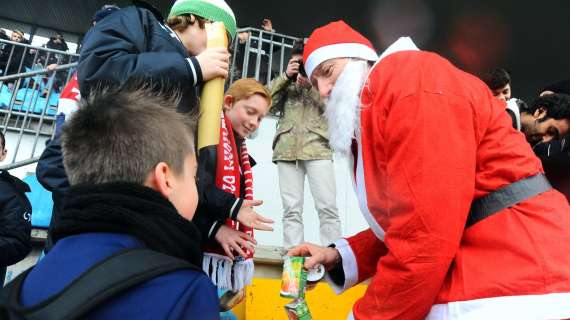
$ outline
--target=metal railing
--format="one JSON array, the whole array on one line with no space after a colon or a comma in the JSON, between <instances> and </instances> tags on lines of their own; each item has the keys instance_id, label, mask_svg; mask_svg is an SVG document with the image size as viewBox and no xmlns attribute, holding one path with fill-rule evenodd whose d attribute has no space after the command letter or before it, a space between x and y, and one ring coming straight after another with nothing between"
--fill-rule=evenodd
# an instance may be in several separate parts
<instances>
[{"instance_id":1,"label":"metal railing","mask_svg":"<svg viewBox=\"0 0 570 320\"><path fill-rule=\"evenodd\" d=\"M234 42L231 49L232 53L232 58L228 85L238 79L252 77L264 84L269 84L272 79L284 72L291 54L291 50L294 43L303 39L282 34L253 28L244 28L238 30L238 34L243 33L248 33L247 41L241 42L237 38Z\"/></svg>"},{"instance_id":2,"label":"metal railing","mask_svg":"<svg viewBox=\"0 0 570 320\"><path fill-rule=\"evenodd\" d=\"M0 40L0 128L5 136L5 144L10 157L7 165L0 167L4 169L11 169L30 164L36 161L43 150L47 140L52 138L55 132L55 121L59 96L65 85L71 76L77 64L78 55L70 53L10 41Z\"/></svg>"}]
</instances>

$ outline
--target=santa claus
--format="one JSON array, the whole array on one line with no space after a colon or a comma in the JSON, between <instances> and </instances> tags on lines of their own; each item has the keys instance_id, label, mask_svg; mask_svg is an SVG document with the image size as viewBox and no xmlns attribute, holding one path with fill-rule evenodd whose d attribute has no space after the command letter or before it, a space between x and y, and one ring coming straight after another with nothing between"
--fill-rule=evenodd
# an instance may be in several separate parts
<instances>
[{"instance_id":1,"label":"santa claus","mask_svg":"<svg viewBox=\"0 0 570 320\"><path fill-rule=\"evenodd\" d=\"M479 79L458 69L437 54L418 50L410 38L401 38L378 57L369 41L342 21L337 21L315 30L306 43L303 60L310 80L326 100L332 148L351 155L359 204L370 228L326 247L305 244L290 250L289 255L310 255L306 268L322 262L329 271L329 282L340 292L371 277L365 295L356 302L351 316L357 319L549 319L570 318L570 207L564 196L552 188L544 177L541 165L522 134L513 129L504 106Z\"/></svg>"}]
</instances>

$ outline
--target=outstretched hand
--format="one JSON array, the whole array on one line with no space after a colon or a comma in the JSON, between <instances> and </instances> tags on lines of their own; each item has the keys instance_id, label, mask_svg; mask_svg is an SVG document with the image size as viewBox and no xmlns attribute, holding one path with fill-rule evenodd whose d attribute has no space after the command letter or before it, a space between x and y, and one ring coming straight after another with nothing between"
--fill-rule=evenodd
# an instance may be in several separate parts
<instances>
[{"instance_id":1,"label":"outstretched hand","mask_svg":"<svg viewBox=\"0 0 570 320\"><path fill-rule=\"evenodd\" d=\"M274 221L259 214L254 211L252 208L263 204L263 200L244 200L240 209L237 216L237 221L248 227L253 228L257 230L268 231L273 231L273 228L269 224L275 223Z\"/></svg>"},{"instance_id":2,"label":"outstretched hand","mask_svg":"<svg viewBox=\"0 0 570 320\"><path fill-rule=\"evenodd\" d=\"M243 258L247 258L247 252L249 251L254 252L254 247L257 243L255 239L251 236L243 232L232 229L226 225L222 225L218 230L215 236L215 238L220 244L227 256L233 260L235 258L234 251Z\"/></svg>"}]
</instances>

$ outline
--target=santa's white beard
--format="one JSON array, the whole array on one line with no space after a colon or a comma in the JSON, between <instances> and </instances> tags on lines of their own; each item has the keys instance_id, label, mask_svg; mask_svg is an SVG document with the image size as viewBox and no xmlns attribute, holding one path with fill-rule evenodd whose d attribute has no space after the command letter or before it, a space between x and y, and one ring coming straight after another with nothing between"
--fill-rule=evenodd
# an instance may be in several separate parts
<instances>
[{"instance_id":1,"label":"santa's white beard","mask_svg":"<svg viewBox=\"0 0 570 320\"><path fill-rule=\"evenodd\" d=\"M338 78L326 103L325 115L328 121L329 131L329 143L332 149L336 152L347 154L350 150L352 140L355 136L355 130L359 130L360 92L368 70L368 62L363 60L350 60Z\"/></svg>"}]
</instances>

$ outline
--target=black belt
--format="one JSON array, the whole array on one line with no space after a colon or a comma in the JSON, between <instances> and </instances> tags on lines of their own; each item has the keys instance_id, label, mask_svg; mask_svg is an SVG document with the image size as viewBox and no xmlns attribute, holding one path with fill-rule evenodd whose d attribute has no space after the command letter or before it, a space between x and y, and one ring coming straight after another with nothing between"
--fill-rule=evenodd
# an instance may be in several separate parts
<instances>
[{"instance_id":1,"label":"black belt","mask_svg":"<svg viewBox=\"0 0 570 320\"><path fill-rule=\"evenodd\" d=\"M518 203L537 195L550 190L552 187L546 177L542 174L538 174L533 176L517 181L501 188L483 197L473 201L466 225L467 228L480 221L502 210L510 207Z\"/></svg>"}]
</instances>

